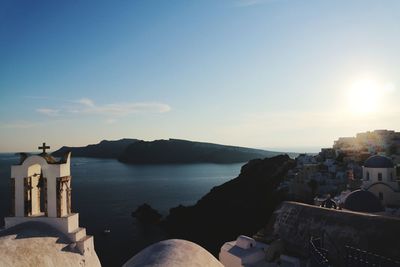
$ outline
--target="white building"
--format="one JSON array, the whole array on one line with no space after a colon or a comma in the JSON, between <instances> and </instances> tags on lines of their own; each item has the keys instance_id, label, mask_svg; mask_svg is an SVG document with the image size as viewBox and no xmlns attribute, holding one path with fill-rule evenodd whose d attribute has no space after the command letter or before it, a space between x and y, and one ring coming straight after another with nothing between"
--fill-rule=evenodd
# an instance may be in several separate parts
<instances>
[{"instance_id":1,"label":"white building","mask_svg":"<svg viewBox=\"0 0 400 267\"><path fill-rule=\"evenodd\" d=\"M54 229L67 238L68 247L71 252L75 251L82 255L82 262L88 262L82 266L99 266L100 264L94 249L93 237L86 235L86 229L79 226L79 214L71 212L71 186L70 163L71 153L67 153L61 160L57 161L45 152L47 147L43 143L43 154L29 156L21 152L21 159L19 165L15 165L11 167L11 194L12 200L11 215L5 218L5 230L0 232L4 236L3 240L7 240L7 236L14 232L13 229L19 229L22 231L29 231L39 223L39 229L41 223L50 226L48 230ZM24 242L22 240L17 242L27 251L33 247L30 242ZM4 246L2 250L7 251L8 246ZM42 266L47 266L43 261ZM40 257L36 257L40 263Z\"/></svg>"},{"instance_id":2,"label":"white building","mask_svg":"<svg viewBox=\"0 0 400 267\"><path fill-rule=\"evenodd\" d=\"M363 168L363 179L362 188L371 192L380 199L381 203L385 206L400 206L400 184L396 176L396 169L391 159L387 157L379 155L374 155L376 156L372 156L365 161Z\"/></svg>"},{"instance_id":3,"label":"white building","mask_svg":"<svg viewBox=\"0 0 400 267\"><path fill-rule=\"evenodd\" d=\"M219 256L219 259L224 266L235 267L254 265L260 262L264 261L266 253L267 245L262 243L257 242L253 239L249 237L241 235L237 239L236 241L226 242L221 248Z\"/></svg>"},{"instance_id":4,"label":"white building","mask_svg":"<svg viewBox=\"0 0 400 267\"><path fill-rule=\"evenodd\" d=\"M281 250L280 243L278 246L274 245L269 245L256 241L252 238L242 235L234 241L227 242L220 248L219 258L220 262L226 267L274 267L283 266L300 267L300 260L297 258L282 254L275 259L271 259L277 255L279 250Z\"/></svg>"}]
</instances>

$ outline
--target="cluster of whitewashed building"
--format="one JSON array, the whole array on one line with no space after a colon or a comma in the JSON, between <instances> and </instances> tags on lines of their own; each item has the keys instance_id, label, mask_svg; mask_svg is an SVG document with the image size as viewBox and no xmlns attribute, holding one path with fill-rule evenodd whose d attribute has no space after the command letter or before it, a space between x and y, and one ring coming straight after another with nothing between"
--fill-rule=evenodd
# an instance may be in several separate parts
<instances>
[{"instance_id":1,"label":"cluster of whitewashed building","mask_svg":"<svg viewBox=\"0 0 400 267\"><path fill-rule=\"evenodd\" d=\"M340 138L332 148L325 148L317 155L300 154L296 159L296 167L288 172L287 179L281 184L280 189L286 188L290 196L297 200L303 201L316 192L320 196L313 199L315 207L297 203L284 203L282 207L276 211L277 217L273 223L272 242L259 242L247 237L240 236L236 241L227 242L221 249L220 260L226 266L333 266L338 265L355 266L400 266L400 262L389 258L396 257L398 249L393 247L393 242L398 243L395 238L391 240L391 230L400 228L400 176L398 161L400 134L393 131L379 130L377 131L357 134L355 138ZM373 245L368 240L382 237L382 243ZM331 231L330 244L323 246L323 241L326 237ZM361 245L356 240L365 240L366 246L362 249L353 246ZM380 248L383 255L392 249L391 255L387 256L381 256L376 253ZM302 247L309 247L305 254L299 256ZM369 227L370 232L362 229L361 225ZM338 259L333 263L327 258ZM310 181L314 181L314 192ZM372 253L364 249L370 249L376 252ZM278 257L272 257L279 250ZM306 243L308 236L310 243ZM350 236L356 238L351 241ZM376 228L378 224L384 225ZM304 221L302 225L298 221ZM293 231L288 230L292 227ZM340 251L338 255L338 246Z\"/></svg>"},{"instance_id":2,"label":"cluster of whitewashed building","mask_svg":"<svg viewBox=\"0 0 400 267\"><path fill-rule=\"evenodd\" d=\"M374 155L367 159L362 166L362 176L360 188L352 191L347 189L334 198L316 199L319 205L315 207L298 203L285 203L276 213L276 218L268 235L274 237L270 243L258 242L250 238L241 236L235 241L228 242L221 248L220 259L225 266L334 266L400 266L400 262L391 259L398 251L398 243L396 237L389 241L392 229L400 229L400 180L397 176L395 166L390 158L378 155ZM308 164L314 164L313 159L303 155L299 161L308 173ZM389 256L377 255L376 250L381 249L381 253L386 253L393 244L397 244ZM381 239L380 245L370 243L377 237ZM322 241L328 237L328 245ZM363 250L355 246L365 245ZM364 249L373 249L375 254ZM364 239L367 245L359 243ZM275 252L279 254L278 258L274 256Z\"/></svg>"},{"instance_id":3,"label":"cluster of whitewashed building","mask_svg":"<svg viewBox=\"0 0 400 267\"><path fill-rule=\"evenodd\" d=\"M333 198L316 198L317 206L313 206L297 203L284 203L282 207L276 211L276 217L272 227L266 227L268 234L272 241L266 244L246 237L240 237L235 241L228 242L221 248L220 259L225 266L344 266L400 266L400 262L389 258L398 256L399 244L396 237L391 237L392 231L400 229L400 180L398 176L396 166L390 158L379 155L369 157L361 166L361 176L359 188L355 190L345 190ZM315 156L302 155L298 158L296 170L302 170L302 176L309 175L315 179L319 164ZM379 244L370 241L377 238L381 240ZM274 253L278 253L279 257L273 257ZM269 239L261 238L263 242ZM378 249L382 255L377 254ZM334 164L332 160L327 161ZM376 251L371 252L365 249ZM348 174L348 178L353 177Z\"/></svg>"},{"instance_id":4,"label":"cluster of whitewashed building","mask_svg":"<svg viewBox=\"0 0 400 267\"><path fill-rule=\"evenodd\" d=\"M395 164L400 164L400 132L396 132L391 130L376 130L362 133L358 133L355 137L342 137L335 141L334 142L333 148L337 154L345 154L345 160L354 161L364 161L370 155L379 154L383 154L394 158L393 159Z\"/></svg>"},{"instance_id":5,"label":"cluster of whitewashed building","mask_svg":"<svg viewBox=\"0 0 400 267\"><path fill-rule=\"evenodd\" d=\"M321 195L331 194L334 192L339 192L345 189L348 183L349 178L354 177L354 175L361 175L361 167L353 163L340 164L333 158L329 158L318 156L304 154L300 154L296 159L297 164L296 167L289 171L287 177L283 183L287 188L290 199L298 201L309 202L312 197L316 194Z\"/></svg>"},{"instance_id":6,"label":"cluster of whitewashed building","mask_svg":"<svg viewBox=\"0 0 400 267\"><path fill-rule=\"evenodd\" d=\"M346 209L346 202L357 197L361 207L354 211L373 212L389 215L394 214L400 214L400 178L398 173L398 169L390 158L379 155L373 155L364 162L362 169L362 174L361 185L359 189L354 191L348 190L343 192L335 198L336 202L342 207L341 203ZM381 208L374 210L369 210L374 204L368 205L366 203L376 203L376 206Z\"/></svg>"},{"instance_id":7,"label":"cluster of whitewashed building","mask_svg":"<svg viewBox=\"0 0 400 267\"><path fill-rule=\"evenodd\" d=\"M339 138L334 144L332 148L325 148L317 155L300 154L296 159L297 166L288 173L287 179L283 182L282 187L287 187L290 198L297 201L310 202L310 197L318 196L315 200L318 204L329 196L336 197L336 201L340 203L344 196L354 190L362 188L374 192L377 197L381 199L386 206L388 202L386 197L383 201L383 196L387 196L391 199L391 191L395 192L400 174L399 166L400 144L400 133L386 130L377 130L372 132L360 133L355 137ZM364 171L375 166L380 166L377 162L381 163L382 166L391 168L390 175L384 188L380 188L378 193L377 186L372 180L375 175L379 175L380 184L384 184L386 172L384 168L377 168L380 170L374 170Z\"/></svg>"}]
</instances>

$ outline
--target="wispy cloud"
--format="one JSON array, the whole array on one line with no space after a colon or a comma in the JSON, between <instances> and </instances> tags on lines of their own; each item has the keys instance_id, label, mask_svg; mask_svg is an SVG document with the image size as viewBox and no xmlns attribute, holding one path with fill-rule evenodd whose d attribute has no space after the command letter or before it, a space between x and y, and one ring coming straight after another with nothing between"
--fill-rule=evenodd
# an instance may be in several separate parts
<instances>
[{"instance_id":1,"label":"wispy cloud","mask_svg":"<svg viewBox=\"0 0 400 267\"><path fill-rule=\"evenodd\" d=\"M108 124L112 124L116 122L116 120L114 119L107 119L105 122Z\"/></svg>"},{"instance_id":2,"label":"wispy cloud","mask_svg":"<svg viewBox=\"0 0 400 267\"><path fill-rule=\"evenodd\" d=\"M26 129L36 127L40 124L36 123L23 121L15 121L17 122L4 123L0 123L0 128L7 129Z\"/></svg>"},{"instance_id":3,"label":"wispy cloud","mask_svg":"<svg viewBox=\"0 0 400 267\"><path fill-rule=\"evenodd\" d=\"M89 107L93 107L95 106L93 101L90 99L87 98L83 98L77 101L76 102Z\"/></svg>"},{"instance_id":4,"label":"wispy cloud","mask_svg":"<svg viewBox=\"0 0 400 267\"><path fill-rule=\"evenodd\" d=\"M105 116L107 119L106 123L112 123L116 121L116 118L130 115L134 114L145 113L164 113L170 111L171 107L167 104L155 102L142 102L112 103L100 105L96 104L92 99L86 98L82 98L71 102L72 104L67 106L60 109L44 108L37 109L36 111L42 114L49 116L55 116L71 114L78 114L82 115L89 114Z\"/></svg>"},{"instance_id":5,"label":"wispy cloud","mask_svg":"<svg viewBox=\"0 0 400 267\"><path fill-rule=\"evenodd\" d=\"M171 109L169 105L161 103L153 102L116 103L101 105L96 105L93 100L87 98L83 98L75 102L81 105L69 111L75 113L98 114L105 115L114 116L124 116L132 114L141 113L164 113L170 111Z\"/></svg>"},{"instance_id":6,"label":"wispy cloud","mask_svg":"<svg viewBox=\"0 0 400 267\"><path fill-rule=\"evenodd\" d=\"M235 2L235 6L238 7L248 7L263 4L275 2L279 1L277 0L238 0Z\"/></svg>"},{"instance_id":7,"label":"wispy cloud","mask_svg":"<svg viewBox=\"0 0 400 267\"><path fill-rule=\"evenodd\" d=\"M60 111L60 110L53 109L47 108L40 108L35 110L38 111L36 112L49 116L58 116Z\"/></svg>"},{"instance_id":8,"label":"wispy cloud","mask_svg":"<svg viewBox=\"0 0 400 267\"><path fill-rule=\"evenodd\" d=\"M46 96L38 96L26 95L21 97L24 97L22 98L35 99L39 99L46 100L51 99L50 97Z\"/></svg>"}]
</instances>

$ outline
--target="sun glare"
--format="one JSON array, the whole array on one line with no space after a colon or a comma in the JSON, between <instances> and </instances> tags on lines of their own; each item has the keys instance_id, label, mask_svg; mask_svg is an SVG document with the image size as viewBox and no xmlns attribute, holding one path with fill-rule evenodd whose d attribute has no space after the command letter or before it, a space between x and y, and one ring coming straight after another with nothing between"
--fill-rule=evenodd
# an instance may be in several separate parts
<instances>
[{"instance_id":1,"label":"sun glare","mask_svg":"<svg viewBox=\"0 0 400 267\"><path fill-rule=\"evenodd\" d=\"M348 103L350 110L354 113L359 115L371 113L376 112L380 108L380 104L381 92L382 87L376 80L368 79L362 79L354 82L350 89L348 93Z\"/></svg>"}]
</instances>

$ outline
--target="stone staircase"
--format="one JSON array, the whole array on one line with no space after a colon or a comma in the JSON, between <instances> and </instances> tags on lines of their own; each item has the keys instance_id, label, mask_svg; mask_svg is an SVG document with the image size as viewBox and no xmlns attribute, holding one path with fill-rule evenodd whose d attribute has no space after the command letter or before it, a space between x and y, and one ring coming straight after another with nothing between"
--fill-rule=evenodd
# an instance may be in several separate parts
<instances>
[{"instance_id":1,"label":"stone staircase","mask_svg":"<svg viewBox=\"0 0 400 267\"><path fill-rule=\"evenodd\" d=\"M68 215L61 217L48 217L44 216L24 217L5 217L5 229L9 228L16 225L26 222L34 221L41 222L45 223L55 228L64 234L68 237L71 243L67 247L67 249L73 252L77 252L83 255L94 252L94 240L93 236L86 234L86 229L79 226L79 213L72 213Z\"/></svg>"},{"instance_id":2,"label":"stone staircase","mask_svg":"<svg viewBox=\"0 0 400 267\"><path fill-rule=\"evenodd\" d=\"M78 227L78 228L69 233L68 234L68 238L69 237L72 243L67 247L69 247L71 251L76 251L83 255L87 253L91 253L94 249L94 244L93 240L94 240L93 236L89 235L86 234L86 229L81 227Z\"/></svg>"}]
</instances>

